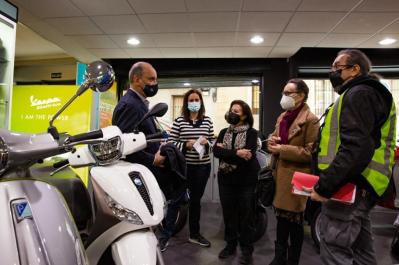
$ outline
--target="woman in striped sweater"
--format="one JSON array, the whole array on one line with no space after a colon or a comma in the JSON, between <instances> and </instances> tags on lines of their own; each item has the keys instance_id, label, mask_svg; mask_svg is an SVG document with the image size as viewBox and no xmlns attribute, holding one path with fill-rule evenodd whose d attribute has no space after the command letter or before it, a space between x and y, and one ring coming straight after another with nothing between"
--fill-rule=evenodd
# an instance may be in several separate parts
<instances>
[{"instance_id":1,"label":"woman in striped sweater","mask_svg":"<svg viewBox=\"0 0 399 265\"><path fill-rule=\"evenodd\" d=\"M189 227L190 233L189 238L189 242L197 244L206 247L210 247L211 243L200 234L200 227L199 223L201 208L200 201L202 197L210 174L211 166L211 162L209 156L209 151L210 143L214 138L213 124L211 119L205 115L205 109L201 91L193 89L185 93L183 101L182 114L180 117L176 118L171 129L170 138L185 155L187 164L187 170L188 186L190 193L189 216Z\"/></svg>"}]
</instances>

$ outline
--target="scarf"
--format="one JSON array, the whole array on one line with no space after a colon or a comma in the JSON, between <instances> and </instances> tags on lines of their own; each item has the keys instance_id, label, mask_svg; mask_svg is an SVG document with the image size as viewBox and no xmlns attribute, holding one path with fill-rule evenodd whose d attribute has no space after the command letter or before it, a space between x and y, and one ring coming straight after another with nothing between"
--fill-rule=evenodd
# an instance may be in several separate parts
<instances>
[{"instance_id":1,"label":"scarf","mask_svg":"<svg viewBox=\"0 0 399 265\"><path fill-rule=\"evenodd\" d=\"M292 124L297 117L304 105L304 103L302 103L298 108L291 111L287 111L283 117L279 125L279 134L280 140L281 138L280 144L286 144L288 143L289 129Z\"/></svg>"},{"instance_id":2,"label":"scarf","mask_svg":"<svg viewBox=\"0 0 399 265\"><path fill-rule=\"evenodd\" d=\"M223 138L223 144L224 148L229 149L241 149L245 147L246 143L246 137L249 127L248 123L244 125L236 126L235 127L231 126L228 127ZM219 171L220 171L225 174L234 171L237 167L237 165L230 164L222 160L221 160L219 164ZM234 143L232 142L233 140L233 134L237 134Z\"/></svg>"}]
</instances>

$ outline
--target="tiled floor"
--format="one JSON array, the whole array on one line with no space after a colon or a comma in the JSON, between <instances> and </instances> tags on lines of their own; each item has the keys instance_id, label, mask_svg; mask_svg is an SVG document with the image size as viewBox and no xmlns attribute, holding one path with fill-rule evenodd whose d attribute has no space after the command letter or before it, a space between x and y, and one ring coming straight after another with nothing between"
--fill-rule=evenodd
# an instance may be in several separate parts
<instances>
[{"instance_id":1,"label":"tiled floor","mask_svg":"<svg viewBox=\"0 0 399 265\"><path fill-rule=\"evenodd\" d=\"M202 210L202 234L213 243L210 248L203 248L199 246L188 243L188 231L187 226L171 240L168 249L163 253L165 264L170 265L201 265L232 264L238 264L238 260L239 252L233 257L226 260L218 260L218 252L224 247L223 234L223 223L220 205L216 203L204 203ZM377 256L378 264L382 265L399 264L399 259L397 259L390 254L390 245L394 229L390 225L396 214L388 213L379 213L378 211L373 213L372 218L375 225L374 231L375 235L375 245ZM254 259L254 264L265 265L269 264L274 255L274 248L273 243L275 236L275 219L272 210L268 210L268 228L266 234L255 244ZM321 264L319 256L313 244L308 225L305 228L305 237L300 264L304 265L308 264L310 265Z\"/></svg>"}]
</instances>

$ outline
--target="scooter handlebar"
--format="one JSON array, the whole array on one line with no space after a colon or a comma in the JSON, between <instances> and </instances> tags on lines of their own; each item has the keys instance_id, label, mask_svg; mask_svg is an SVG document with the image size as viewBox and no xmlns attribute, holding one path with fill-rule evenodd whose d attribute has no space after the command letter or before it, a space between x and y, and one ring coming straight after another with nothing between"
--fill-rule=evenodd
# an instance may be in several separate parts
<instances>
[{"instance_id":1,"label":"scooter handlebar","mask_svg":"<svg viewBox=\"0 0 399 265\"><path fill-rule=\"evenodd\" d=\"M169 136L167 132L165 131L161 131L163 132L159 132L154 134L146 135L146 140L161 139L167 139Z\"/></svg>"},{"instance_id":2,"label":"scooter handlebar","mask_svg":"<svg viewBox=\"0 0 399 265\"><path fill-rule=\"evenodd\" d=\"M66 142L69 143L77 142L86 140L102 138L103 137L103 133L102 130L95 130L97 131L93 131L76 135L75 136L71 136L67 138Z\"/></svg>"}]
</instances>

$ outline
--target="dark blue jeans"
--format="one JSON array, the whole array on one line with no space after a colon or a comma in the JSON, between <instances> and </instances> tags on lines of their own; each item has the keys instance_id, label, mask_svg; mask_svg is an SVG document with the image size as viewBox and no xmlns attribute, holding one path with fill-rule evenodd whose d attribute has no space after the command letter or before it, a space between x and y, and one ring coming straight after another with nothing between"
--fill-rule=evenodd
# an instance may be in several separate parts
<instances>
[{"instance_id":1,"label":"dark blue jeans","mask_svg":"<svg viewBox=\"0 0 399 265\"><path fill-rule=\"evenodd\" d=\"M189 223L190 237L194 237L200 234L200 224L201 204L200 202L202 197L210 174L211 166L210 164L198 165L191 165L187 164L187 173L189 193L190 197L189 204Z\"/></svg>"},{"instance_id":2,"label":"dark blue jeans","mask_svg":"<svg viewBox=\"0 0 399 265\"><path fill-rule=\"evenodd\" d=\"M180 206L185 201L187 197L187 194L188 193L184 192L177 197L177 198L169 200L168 205L168 207L166 215L164 218L164 226L162 232L160 236L161 239L169 239L173 235L175 228L175 224Z\"/></svg>"}]
</instances>

